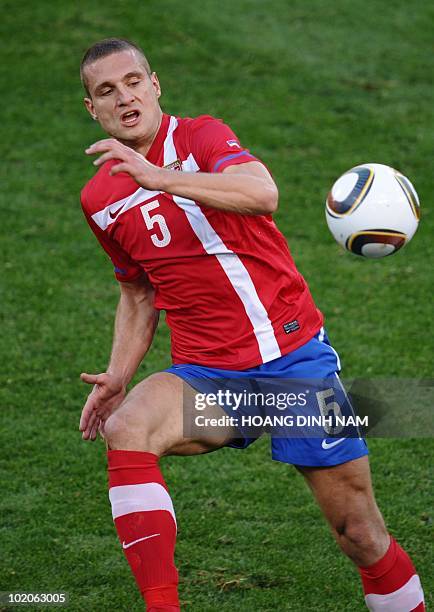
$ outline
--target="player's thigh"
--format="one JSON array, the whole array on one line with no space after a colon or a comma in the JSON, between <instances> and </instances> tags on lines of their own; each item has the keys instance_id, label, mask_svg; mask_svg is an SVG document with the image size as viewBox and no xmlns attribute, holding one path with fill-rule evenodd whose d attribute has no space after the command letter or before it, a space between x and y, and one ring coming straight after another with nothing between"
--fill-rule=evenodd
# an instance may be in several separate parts
<instances>
[{"instance_id":1,"label":"player's thigh","mask_svg":"<svg viewBox=\"0 0 434 612\"><path fill-rule=\"evenodd\" d=\"M350 525L366 523L377 525L381 531L384 524L376 503L373 491L368 457L364 456L357 459L338 465L330 467L297 467L305 478L320 506L326 518L338 535L344 533Z\"/></svg>"},{"instance_id":2,"label":"player's thigh","mask_svg":"<svg viewBox=\"0 0 434 612\"><path fill-rule=\"evenodd\" d=\"M122 404L106 423L105 436L111 449L117 448L148 451L158 455L181 454L197 454L217 449L224 445L235 435L231 428L221 428L217 431L209 431L205 428L195 431L194 436L185 434L192 429L186 421L194 415L195 390L176 375L165 372L161 372L150 376L139 383L130 391ZM217 406L205 408L204 416L213 417L224 415L223 410Z\"/></svg>"}]
</instances>

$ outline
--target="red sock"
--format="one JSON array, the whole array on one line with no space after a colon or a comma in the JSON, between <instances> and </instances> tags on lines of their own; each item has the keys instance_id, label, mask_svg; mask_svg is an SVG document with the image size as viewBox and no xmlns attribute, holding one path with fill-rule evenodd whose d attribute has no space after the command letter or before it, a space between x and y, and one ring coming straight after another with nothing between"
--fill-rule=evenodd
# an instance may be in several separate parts
<instances>
[{"instance_id":1,"label":"red sock","mask_svg":"<svg viewBox=\"0 0 434 612\"><path fill-rule=\"evenodd\" d=\"M390 545L386 553L379 561L368 567L359 567L365 595L365 601L368 609L374 612L421 612L425 611L423 590L418 576L410 558L391 536Z\"/></svg>"},{"instance_id":2,"label":"red sock","mask_svg":"<svg viewBox=\"0 0 434 612\"><path fill-rule=\"evenodd\" d=\"M176 538L176 522L172 502L158 464L158 457L152 453L120 450L108 450L109 492L113 517L123 549L148 609L154 608L160 612L175 612L180 609L177 591L178 575L174 562L174 553Z\"/></svg>"}]
</instances>

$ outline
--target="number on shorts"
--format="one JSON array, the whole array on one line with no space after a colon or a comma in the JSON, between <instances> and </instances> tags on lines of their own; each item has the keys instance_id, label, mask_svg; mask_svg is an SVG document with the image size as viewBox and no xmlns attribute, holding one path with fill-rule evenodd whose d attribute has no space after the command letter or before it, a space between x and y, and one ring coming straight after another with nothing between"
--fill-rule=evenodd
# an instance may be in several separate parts
<instances>
[{"instance_id":1,"label":"number on shorts","mask_svg":"<svg viewBox=\"0 0 434 612\"><path fill-rule=\"evenodd\" d=\"M342 413L341 409L339 405L336 401L331 401L327 402L327 398L334 397L334 388L330 388L315 393L316 395L320 412L322 417L325 418L332 416L330 413L331 411L335 417L342 418ZM341 424L334 427L332 425L324 424L324 428L325 432L329 435L334 435L339 433L343 430L343 425Z\"/></svg>"}]
</instances>

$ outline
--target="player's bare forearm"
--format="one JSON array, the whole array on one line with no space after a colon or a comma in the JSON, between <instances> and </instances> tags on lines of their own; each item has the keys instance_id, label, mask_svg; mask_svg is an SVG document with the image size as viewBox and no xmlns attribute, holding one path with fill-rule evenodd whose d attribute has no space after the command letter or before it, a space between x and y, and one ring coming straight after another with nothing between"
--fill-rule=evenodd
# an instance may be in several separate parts
<instances>
[{"instance_id":1,"label":"player's bare forearm","mask_svg":"<svg viewBox=\"0 0 434 612\"><path fill-rule=\"evenodd\" d=\"M120 283L121 293L116 315L114 335L112 351L107 373L112 374L121 381L125 387L130 381L151 345L158 322L159 311L154 308L154 290L145 276L138 281L131 283Z\"/></svg>"},{"instance_id":2,"label":"player's bare forearm","mask_svg":"<svg viewBox=\"0 0 434 612\"><path fill-rule=\"evenodd\" d=\"M106 372L99 374L81 373L81 381L94 386L82 410L79 427L84 440L95 440L98 432L104 433L105 422L113 411L119 407L126 395L126 388L151 344L158 321L158 312L154 307L154 290L145 276L133 283L121 283L121 295L116 315L113 345L110 363Z\"/></svg>"},{"instance_id":3,"label":"player's bare forearm","mask_svg":"<svg viewBox=\"0 0 434 612\"><path fill-rule=\"evenodd\" d=\"M145 188L168 193L193 200L214 208L243 214L260 215L273 213L277 208L278 190L271 176L261 163L254 161L227 167L222 173L182 172L160 168L152 164L137 152L114 139L105 139L91 145L85 152L90 155L101 154L93 163L98 166L109 160L116 159L120 162L110 168L110 174L114 175L120 172L127 172L140 185Z\"/></svg>"},{"instance_id":4,"label":"player's bare forearm","mask_svg":"<svg viewBox=\"0 0 434 612\"><path fill-rule=\"evenodd\" d=\"M227 167L221 174L180 172L174 171L162 170L160 190L196 201L208 206L222 210L252 215L271 214L277 209L278 192L273 180L264 166L258 162L249 162L245 164Z\"/></svg>"}]
</instances>

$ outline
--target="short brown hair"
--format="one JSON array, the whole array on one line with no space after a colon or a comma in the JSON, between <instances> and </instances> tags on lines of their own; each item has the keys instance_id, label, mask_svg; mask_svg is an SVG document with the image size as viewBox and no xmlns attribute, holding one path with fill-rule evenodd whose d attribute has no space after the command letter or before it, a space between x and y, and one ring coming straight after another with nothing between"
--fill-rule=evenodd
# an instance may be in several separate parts
<instances>
[{"instance_id":1,"label":"short brown hair","mask_svg":"<svg viewBox=\"0 0 434 612\"><path fill-rule=\"evenodd\" d=\"M84 88L89 96L90 95L86 79L84 73L84 68L97 60L115 53L127 50L133 50L139 55L146 70L149 76L151 73L150 65L142 49L132 41L120 38L106 38L95 43L90 47L88 48L83 57L80 66L80 77Z\"/></svg>"}]
</instances>

